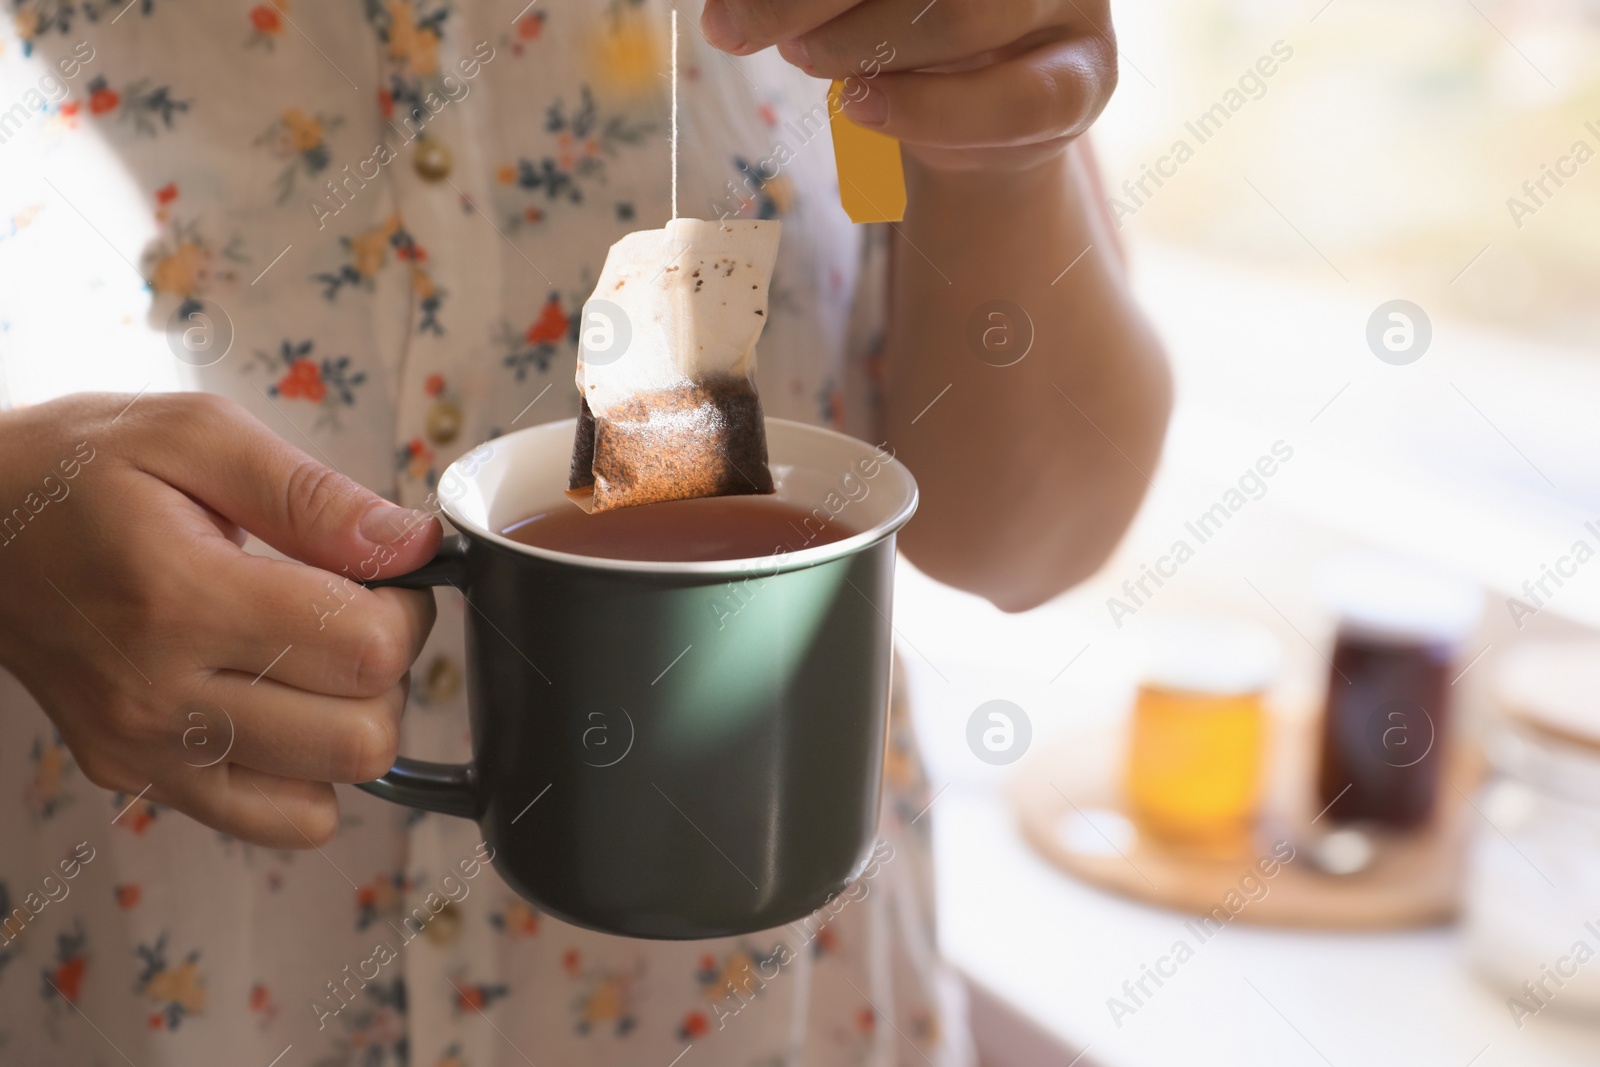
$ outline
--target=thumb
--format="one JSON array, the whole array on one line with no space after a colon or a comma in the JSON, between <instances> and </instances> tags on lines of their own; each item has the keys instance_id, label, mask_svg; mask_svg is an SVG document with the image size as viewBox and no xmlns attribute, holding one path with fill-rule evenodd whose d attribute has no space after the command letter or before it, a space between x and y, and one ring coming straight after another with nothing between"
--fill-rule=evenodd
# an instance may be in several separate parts
<instances>
[{"instance_id":1,"label":"thumb","mask_svg":"<svg viewBox=\"0 0 1600 1067\"><path fill-rule=\"evenodd\" d=\"M149 434L154 446L142 451L141 466L294 559L360 580L407 573L431 559L443 537L440 523L431 513L397 506L289 444L235 402L204 394L178 394L164 399L165 412L153 405L147 411L143 433Z\"/></svg>"}]
</instances>

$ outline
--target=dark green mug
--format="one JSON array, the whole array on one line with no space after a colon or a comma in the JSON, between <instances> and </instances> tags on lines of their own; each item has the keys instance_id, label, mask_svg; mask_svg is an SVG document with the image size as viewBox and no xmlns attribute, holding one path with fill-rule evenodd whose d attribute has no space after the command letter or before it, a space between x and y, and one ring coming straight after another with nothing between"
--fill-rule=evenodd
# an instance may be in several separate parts
<instances>
[{"instance_id":1,"label":"dark green mug","mask_svg":"<svg viewBox=\"0 0 1600 1067\"><path fill-rule=\"evenodd\" d=\"M499 532L525 516L563 506L575 423L572 419L518 431L482 445L445 469L436 496L455 529L432 561L410 574L369 584L420 588L451 584L467 598L467 670L473 759L451 766L400 757L389 774L360 788L398 803L475 820L492 847L495 869L524 898L564 921L614 934L644 938L707 938L765 930L808 915L845 886L869 861L878 819L892 654L891 605L896 533L917 507L915 480L890 452L825 429L768 418L768 448L778 496L810 513L806 532L837 523L854 532L842 540L758 558L718 562L637 562L579 556L520 544Z\"/></svg>"}]
</instances>

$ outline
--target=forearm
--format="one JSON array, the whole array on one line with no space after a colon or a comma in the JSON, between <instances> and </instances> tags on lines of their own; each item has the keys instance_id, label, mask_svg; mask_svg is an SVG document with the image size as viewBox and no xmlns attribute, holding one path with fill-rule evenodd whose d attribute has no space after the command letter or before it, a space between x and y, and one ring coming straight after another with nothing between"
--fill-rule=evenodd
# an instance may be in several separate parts
<instances>
[{"instance_id":1,"label":"forearm","mask_svg":"<svg viewBox=\"0 0 1600 1067\"><path fill-rule=\"evenodd\" d=\"M885 433L922 488L919 515L901 536L911 561L941 581L984 595L1005 610L1021 610L1043 602L1091 574L1112 550L1142 499L1158 457L1170 406L1171 385L1160 347L1132 301L1108 224L1095 202L1080 141L1057 159L1019 174L932 171L907 156L909 211L894 240ZM1035 336L1026 357L1006 368L987 364L968 342L969 322L983 304L1005 300L1025 310Z\"/></svg>"}]
</instances>

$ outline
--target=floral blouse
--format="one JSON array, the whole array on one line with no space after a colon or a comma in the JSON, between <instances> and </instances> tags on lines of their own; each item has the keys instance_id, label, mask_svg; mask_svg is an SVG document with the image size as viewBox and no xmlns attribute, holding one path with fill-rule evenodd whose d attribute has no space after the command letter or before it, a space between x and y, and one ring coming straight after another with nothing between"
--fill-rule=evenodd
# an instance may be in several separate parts
<instances>
[{"instance_id":1,"label":"floral blouse","mask_svg":"<svg viewBox=\"0 0 1600 1067\"><path fill-rule=\"evenodd\" d=\"M420 506L446 464L478 442L524 425L574 415L577 315L611 243L630 230L659 226L670 213L668 0L209 0L4 0L0 64L0 408L83 390L204 390L229 395L301 449L399 502ZM865 877L824 912L779 931L709 942L639 942L572 928L521 901L486 866L471 822L398 808L341 785L342 831L322 851L280 852L243 844L140 797L108 794L86 781L47 718L12 676L0 675L0 1062L77 1064L487 1067L514 1064L959 1064L969 1061L958 988L934 952L926 787L900 714L889 746L882 840ZM769 53L734 59L710 49L696 31L698 6L680 19L680 211L785 220L757 377L766 411L872 436L885 302L884 235L850 225L839 206L822 84ZM466 757L461 597L442 590L438 621L415 667L403 749L435 760Z\"/></svg>"}]
</instances>

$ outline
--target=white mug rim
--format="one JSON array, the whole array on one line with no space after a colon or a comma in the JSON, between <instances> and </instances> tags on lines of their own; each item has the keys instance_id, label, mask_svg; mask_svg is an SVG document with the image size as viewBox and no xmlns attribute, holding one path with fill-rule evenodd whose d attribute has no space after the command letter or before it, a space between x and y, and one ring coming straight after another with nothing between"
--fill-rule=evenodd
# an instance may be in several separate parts
<instances>
[{"instance_id":1,"label":"white mug rim","mask_svg":"<svg viewBox=\"0 0 1600 1067\"><path fill-rule=\"evenodd\" d=\"M863 531L834 542L788 552L726 560L706 561L662 561L617 559L557 551L516 541L460 513L459 499L439 499L439 507L455 528L472 539L484 541L516 553L582 569L662 575L744 575L754 572L772 574L801 569L851 556L890 536L909 521L918 506L919 492L913 477L898 459L877 460L894 476L902 498L889 514ZM575 417L528 427L488 440L448 465L436 484L443 487L452 478L472 484L479 475L463 473L458 467L485 447L508 446L515 438L555 433L554 427L565 427L568 440L576 429ZM863 456L872 454L874 446L832 429L786 419L766 417L767 426L829 438L860 450Z\"/></svg>"}]
</instances>

